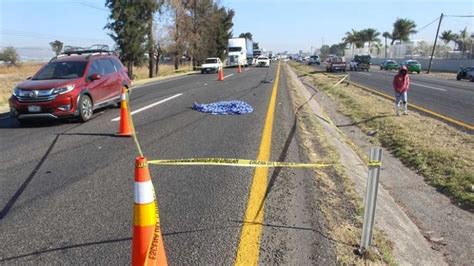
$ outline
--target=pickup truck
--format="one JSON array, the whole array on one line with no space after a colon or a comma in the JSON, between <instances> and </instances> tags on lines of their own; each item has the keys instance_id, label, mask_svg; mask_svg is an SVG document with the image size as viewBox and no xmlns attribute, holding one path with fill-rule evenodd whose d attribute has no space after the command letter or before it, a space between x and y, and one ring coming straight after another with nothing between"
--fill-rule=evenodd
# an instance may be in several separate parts
<instances>
[{"instance_id":1,"label":"pickup truck","mask_svg":"<svg viewBox=\"0 0 474 266\"><path fill-rule=\"evenodd\" d=\"M341 71L345 72L346 70L346 63L344 58L343 57L331 56L333 57L329 57L326 61L326 72L330 72Z\"/></svg>"}]
</instances>

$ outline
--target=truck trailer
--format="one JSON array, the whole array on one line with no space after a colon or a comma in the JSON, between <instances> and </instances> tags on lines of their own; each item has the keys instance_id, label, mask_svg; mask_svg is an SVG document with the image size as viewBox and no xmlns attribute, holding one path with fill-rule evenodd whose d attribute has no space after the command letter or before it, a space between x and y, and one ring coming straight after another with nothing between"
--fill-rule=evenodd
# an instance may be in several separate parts
<instances>
[{"instance_id":1,"label":"truck trailer","mask_svg":"<svg viewBox=\"0 0 474 266\"><path fill-rule=\"evenodd\" d=\"M226 62L226 66L235 66L242 65L247 66L252 64L253 58L253 41L249 39L245 38L232 38L228 40L227 58Z\"/></svg>"}]
</instances>

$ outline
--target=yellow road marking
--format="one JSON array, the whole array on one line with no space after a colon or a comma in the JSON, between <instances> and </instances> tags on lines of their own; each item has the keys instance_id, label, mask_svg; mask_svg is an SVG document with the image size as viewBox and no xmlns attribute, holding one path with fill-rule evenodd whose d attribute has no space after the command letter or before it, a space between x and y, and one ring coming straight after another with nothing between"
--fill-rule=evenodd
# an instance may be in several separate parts
<instances>
[{"instance_id":1,"label":"yellow road marking","mask_svg":"<svg viewBox=\"0 0 474 266\"><path fill-rule=\"evenodd\" d=\"M243 224L236 258L235 265L257 265L259 260L260 243L262 232L262 225L264 217L264 208L260 208L262 201L263 201L267 185L268 173L268 168L256 168L253 178ZM261 160L268 161L270 158L273 125L280 71L280 64L279 62L267 112L258 156L257 160Z\"/></svg>"}]
</instances>

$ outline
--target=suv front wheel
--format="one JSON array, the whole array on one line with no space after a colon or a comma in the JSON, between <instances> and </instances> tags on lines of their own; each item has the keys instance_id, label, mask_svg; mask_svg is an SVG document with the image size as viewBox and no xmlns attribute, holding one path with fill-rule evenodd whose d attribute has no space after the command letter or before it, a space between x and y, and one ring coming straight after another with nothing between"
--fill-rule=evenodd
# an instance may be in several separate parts
<instances>
[{"instance_id":1,"label":"suv front wheel","mask_svg":"<svg viewBox=\"0 0 474 266\"><path fill-rule=\"evenodd\" d=\"M93 112L93 107L91 98L87 95L83 95L80 97L79 104L79 118L81 122L85 122L89 120L92 116Z\"/></svg>"}]
</instances>

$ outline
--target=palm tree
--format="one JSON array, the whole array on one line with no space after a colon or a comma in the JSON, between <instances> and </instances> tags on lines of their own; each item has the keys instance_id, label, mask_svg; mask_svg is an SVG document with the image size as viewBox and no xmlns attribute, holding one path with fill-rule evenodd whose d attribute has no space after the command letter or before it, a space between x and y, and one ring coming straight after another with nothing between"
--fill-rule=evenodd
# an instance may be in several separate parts
<instances>
[{"instance_id":1,"label":"palm tree","mask_svg":"<svg viewBox=\"0 0 474 266\"><path fill-rule=\"evenodd\" d=\"M385 60L387 57L387 38L390 38L391 40L392 37L390 33L386 31L382 34L382 37L386 38L385 39Z\"/></svg>"},{"instance_id":2,"label":"palm tree","mask_svg":"<svg viewBox=\"0 0 474 266\"><path fill-rule=\"evenodd\" d=\"M456 43L457 38L458 38L457 34L456 34L450 30L444 31L443 31L439 37L445 44L447 44L452 41ZM453 50L454 52L454 47Z\"/></svg>"},{"instance_id":3,"label":"palm tree","mask_svg":"<svg viewBox=\"0 0 474 266\"><path fill-rule=\"evenodd\" d=\"M403 40L405 42L410 40L409 36L411 35L409 34L413 34L417 33L416 28L416 24L414 21L407 19L398 19L393 23L392 40L391 45L393 45L396 40L400 40L400 44Z\"/></svg>"},{"instance_id":4,"label":"palm tree","mask_svg":"<svg viewBox=\"0 0 474 266\"><path fill-rule=\"evenodd\" d=\"M464 29L460 31L456 38L455 42L458 46L458 50L460 47L462 54L462 58L464 58L465 51L466 49L466 45L465 45L468 41L468 36L467 27L464 28Z\"/></svg>"},{"instance_id":5,"label":"palm tree","mask_svg":"<svg viewBox=\"0 0 474 266\"><path fill-rule=\"evenodd\" d=\"M375 29L371 28L367 28L367 29L362 30L362 34L364 43L367 42L368 42L369 53L371 53L371 44L374 42L380 42L380 39L377 37L380 36L380 32L379 32Z\"/></svg>"},{"instance_id":6,"label":"palm tree","mask_svg":"<svg viewBox=\"0 0 474 266\"><path fill-rule=\"evenodd\" d=\"M352 29L352 30L345 33L345 37L342 38L343 43L348 44L350 44L350 46L352 50L352 54L354 54L354 46L360 41L359 38L359 32Z\"/></svg>"}]
</instances>

